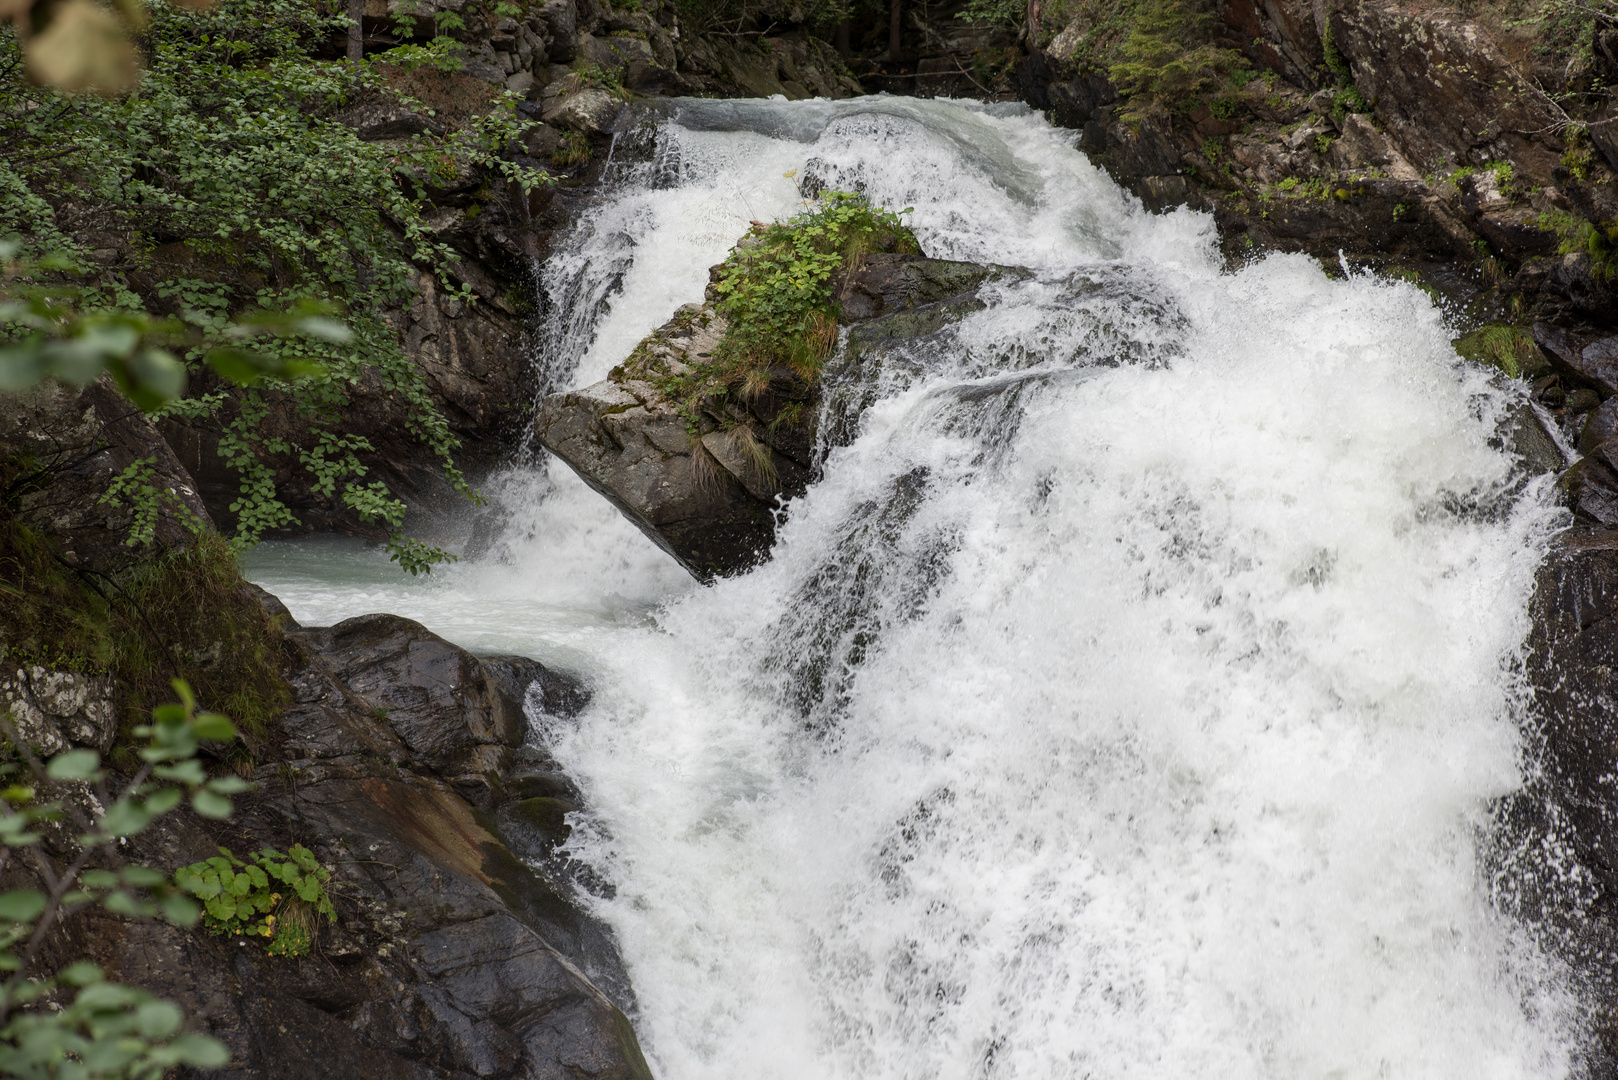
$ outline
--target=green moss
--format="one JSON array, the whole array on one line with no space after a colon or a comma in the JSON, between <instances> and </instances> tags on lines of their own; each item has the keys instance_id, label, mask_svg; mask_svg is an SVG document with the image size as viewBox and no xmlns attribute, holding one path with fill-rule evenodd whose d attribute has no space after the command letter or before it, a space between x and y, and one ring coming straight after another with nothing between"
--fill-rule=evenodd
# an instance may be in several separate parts
<instances>
[{"instance_id":1,"label":"green moss","mask_svg":"<svg viewBox=\"0 0 1618 1080\"><path fill-rule=\"evenodd\" d=\"M1559 250L1560 254L1584 253L1590 256L1592 277L1604 282L1618 278L1618 220L1603 222L1592 222L1571 213L1560 211L1548 211L1540 214L1535 223L1541 230L1554 233L1560 241Z\"/></svg>"},{"instance_id":2,"label":"green moss","mask_svg":"<svg viewBox=\"0 0 1618 1080\"><path fill-rule=\"evenodd\" d=\"M111 635L112 613L108 600L84 584L70 569L58 561L50 545L31 530L13 521L0 534L0 660L41 665L50 669L98 674L112 669L118 651Z\"/></svg>"},{"instance_id":3,"label":"green moss","mask_svg":"<svg viewBox=\"0 0 1618 1080\"><path fill-rule=\"evenodd\" d=\"M1453 345L1459 355L1469 361L1497 368L1512 378L1534 378L1544 373L1548 366L1529 333L1520 327L1503 324L1490 324L1455 340Z\"/></svg>"},{"instance_id":4,"label":"green moss","mask_svg":"<svg viewBox=\"0 0 1618 1080\"><path fill-rule=\"evenodd\" d=\"M564 800L548 797L536 797L522 800L505 811L515 819L558 841L565 840L571 831L565 819L566 814L578 808Z\"/></svg>"},{"instance_id":5,"label":"green moss","mask_svg":"<svg viewBox=\"0 0 1618 1080\"><path fill-rule=\"evenodd\" d=\"M229 545L215 533L198 536L189 547L155 559L120 581L78 572L60 560L51 543L12 519L0 532L0 659L84 673L112 673L123 732L148 720L153 707L173 700L172 679L184 679L193 687L203 707L228 714L251 740L263 739L274 716L291 703L291 692L281 674L280 631L246 588Z\"/></svg>"}]
</instances>

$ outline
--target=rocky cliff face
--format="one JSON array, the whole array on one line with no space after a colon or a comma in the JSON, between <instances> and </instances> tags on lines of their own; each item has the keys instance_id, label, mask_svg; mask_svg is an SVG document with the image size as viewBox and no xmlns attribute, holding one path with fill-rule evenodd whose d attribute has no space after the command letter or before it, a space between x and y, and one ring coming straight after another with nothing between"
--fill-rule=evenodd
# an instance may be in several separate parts
<instances>
[{"instance_id":1,"label":"rocky cliff face","mask_svg":"<svg viewBox=\"0 0 1618 1080\"><path fill-rule=\"evenodd\" d=\"M1103 72L1075 69L1079 26L1031 54L1022 69L1025 97L1061 124L1082 130L1082 148L1153 209L1186 204L1215 213L1226 253L1235 260L1267 250L1297 251L1415 274L1441 292L1472 305L1479 320L1542 320L1609 325L1614 315L1604 267L1578 240L1586 225L1601 225L1618 215L1610 185L1616 161L1603 146L1598 115L1609 106L1570 95L1567 73L1540 70L1543 51L1477 4L1478 18L1395 0L1354 0L1326 5L1302 0L1229 0L1218 7L1228 42L1245 52L1261 73L1240 90L1170 110L1123 101Z\"/></svg>"},{"instance_id":2,"label":"rocky cliff face","mask_svg":"<svg viewBox=\"0 0 1618 1080\"><path fill-rule=\"evenodd\" d=\"M688 305L646 340L601 383L544 398L534 425L537 438L701 581L747 569L766 554L774 538L779 502L802 494L815 474L817 448L849 442L879 370L880 341L929 335L978 305L975 293L984 282L1009 270L880 252L834 283L841 325L853 326L847 360L829 372L824 389L783 368L772 369L768 386L751 398L713 395L697 402L676 400L667 389L670 378L703 365L726 330L712 291L705 305ZM847 387L841 407L833 412L835 429L819 444L820 396Z\"/></svg>"},{"instance_id":3,"label":"rocky cliff face","mask_svg":"<svg viewBox=\"0 0 1618 1080\"><path fill-rule=\"evenodd\" d=\"M521 112L535 124L507 156L547 176L549 183L525 195L500 174L458 166L426 185L428 235L456 251L447 284L421 272L412 301L386 314L461 447L456 460L473 478L505 462L527 428L536 391L529 332L540 304L533 270L597 182L624 103L634 95L845 97L862 92L829 44L802 33L746 37L685 34L671 2L631 10L585 0L557 0L529 6L521 18L497 16L455 1L402 5L371 0L364 17L366 50L375 53L405 41L404 26L452 14L460 25L446 31L461 43L460 71L388 70L390 88L416 104L382 92L353 103L337 117L365 140L388 146L426 131L453 131L476 121L501 90L521 95ZM375 450L359 455L371 478L383 481L412 508L414 527L435 531L443 515L457 515L466 504L445 479L430 448L414 434L405 401L380 378L370 376L345 390L344 428L369 439ZM228 409L218 420L169 419L161 427L219 526L230 532L242 478L218 453L223 425L236 414ZM382 532L321 487L293 451L268 455L281 496L299 520L293 531ZM293 399L271 392L260 429L268 439L295 441L308 425Z\"/></svg>"}]
</instances>

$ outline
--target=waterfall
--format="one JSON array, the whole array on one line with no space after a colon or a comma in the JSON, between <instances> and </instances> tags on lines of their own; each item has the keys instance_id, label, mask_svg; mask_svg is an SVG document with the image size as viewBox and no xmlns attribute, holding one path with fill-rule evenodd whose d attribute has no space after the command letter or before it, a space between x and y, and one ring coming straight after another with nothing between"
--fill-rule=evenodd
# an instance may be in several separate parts
<instances>
[{"instance_id":1,"label":"waterfall","mask_svg":"<svg viewBox=\"0 0 1618 1080\"><path fill-rule=\"evenodd\" d=\"M1569 977L1531 932L1496 911L1485 872L1495 802L1523 784L1526 695L1519 664L1534 569L1559 518L1544 483L1525 481L1495 435L1522 395L1455 357L1443 315L1418 288L1278 255L1222 270L1210 218L1184 210L1151 216L1027 109L876 97L845 102L665 102L644 106L638 142L545 280L554 325L544 359L553 386L593 383L702 287L747 222L787 216L816 185L858 189L908 216L928 255L1026 267L989 287L984 308L937 335L893 347L849 443L827 453L821 481L785 509L773 558L750 573L702 589L563 467L517 470L494 486L514 520L496 555L410 583L388 575L375 556L317 541L267 547L252 572L304 621L327 622L372 609L405 613L469 648L520 651L585 674L596 692L588 710L546 736L589 800L569 847L615 889L592 903L617 932L639 1002L638 1033L662 1080L1550 1078L1573 1072L1584 1023Z\"/></svg>"}]
</instances>

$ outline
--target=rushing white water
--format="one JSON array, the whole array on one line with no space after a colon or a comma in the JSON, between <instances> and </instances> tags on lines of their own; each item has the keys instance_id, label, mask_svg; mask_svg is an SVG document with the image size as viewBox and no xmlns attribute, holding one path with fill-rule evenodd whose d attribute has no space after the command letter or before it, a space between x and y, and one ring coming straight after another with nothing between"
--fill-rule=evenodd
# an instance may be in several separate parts
<instances>
[{"instance_id":1,"label":"rushing white water","mask_svg":"<svg viewBox=\"0 0 1618 1080\"><path fill-rule=\"evenodd\" d=\"M1533 570L1556 514L1490 439L1514 398L1453 355L1441 316L1415 287L1362 277L1334 280L1301 256L1220 272L1207 217L1145 214L1039 118L1018 109L871 98L851 103L683 103L641 135L642 156L548 272L554 324L547 376L557 385L593 382L702 285L747 221L790 214L805 174L906 207L928 254L1033 267L1033 279L994 287L989 307L908 354L927 374L894 379L783 526L770 563L701 589L563 468L518 470L495 487L515 518L495 557L404 582L377 555L327 540L264 547L251 571L308 623L391 609L475 649L520 651L585 675L596 697L577 723L549 735L592 805L574 829L573 852L617 885L597 909L616 929L639 1000L638 1031L656 1073L667 1080L1051 1078L1549 1078L1569 1073L1581 1032L1561 971L1491 905L1478 868L1493 801L1521 783L1519 654Z\"/></svg>"}]
</instances>

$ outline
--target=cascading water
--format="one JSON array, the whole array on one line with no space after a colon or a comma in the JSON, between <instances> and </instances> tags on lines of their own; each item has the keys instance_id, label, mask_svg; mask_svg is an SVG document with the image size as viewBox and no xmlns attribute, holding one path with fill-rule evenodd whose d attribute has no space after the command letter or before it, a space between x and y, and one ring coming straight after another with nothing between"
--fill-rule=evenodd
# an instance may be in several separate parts
<instances>
[{"instance_id":1,"label":"cascading water","mask_svg":"<svg viewBox=\"0 0 1618 1080\"><path fill-rule=\"evenodd\" d=\"M590 800L571 851L616 887L596 908L616 929L639 1000L638 1031L656 1073L667 1080L1050 1078L1505 1078L1566 1076L1583 1033L1565 972L1491 905L1483 871L1492 803L1522 783L1520 651L1533 572L1557 513L1492 438L1516 398L1453 355L1441 315L1415 287L1358 276L1333 281L1305 257L1275 257L1222 273L1207 217L1145 214L1039 118L1020 109L881 98L842 102L681 102L646 116L643 153L547 272L554 322L547 371L556 385L592 383L685 301L750 221L790 214L802 180L860 189L910 217L928 255L1030 267L1033 275L992 285L986 307L945 332L892 350L851 443L828 454L822 479L790 507L770 562L702 589L561 466L517 471L493 485L514 515L497 555L406 583L376 555L325 541L264 547L251 572L309 623L395 610L471 648L523 652L587 676L596 693L586 713L547 736Z\"/></svg>"}]
</instances>

